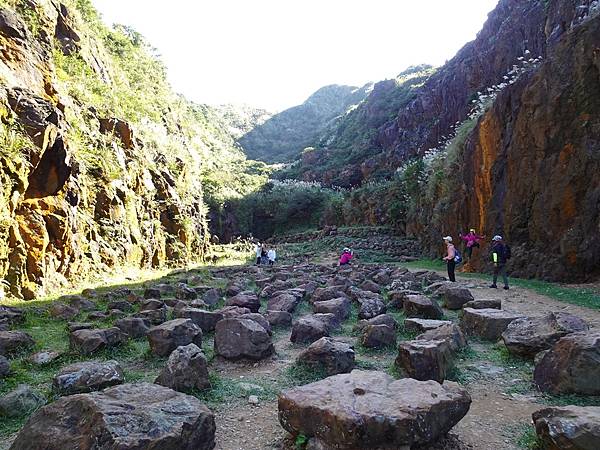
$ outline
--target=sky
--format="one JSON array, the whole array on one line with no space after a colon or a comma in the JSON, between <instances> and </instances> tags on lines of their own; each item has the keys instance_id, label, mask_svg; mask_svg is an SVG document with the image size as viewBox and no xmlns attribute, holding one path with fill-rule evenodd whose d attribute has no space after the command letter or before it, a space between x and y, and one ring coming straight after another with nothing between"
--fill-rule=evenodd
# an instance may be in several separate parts
<instances>
[{"instance_id":1,"label":"sky","mask_svg":"<svg viewBox=\"0 0 600 450\"><path fill-rule=\"evenodd\" d=\"M363 85L368 82L392 78L410 65L428 63L437 66L452 58L463 45L473 40L498 0L322 0L169 0L92 0L108 25L115 23L129 25L144 35L157 50L168 68L169 79L175 90L196 102L215 105L229 103L262 107L274 112L299 104L320 87L331 84Z\"/></svg>"}]
</instances>

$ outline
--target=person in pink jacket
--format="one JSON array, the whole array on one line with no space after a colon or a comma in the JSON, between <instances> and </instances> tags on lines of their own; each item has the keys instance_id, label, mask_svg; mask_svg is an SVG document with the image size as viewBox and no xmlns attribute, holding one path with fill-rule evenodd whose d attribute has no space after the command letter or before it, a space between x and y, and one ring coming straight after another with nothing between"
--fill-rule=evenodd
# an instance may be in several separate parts
<instances>
[{"instance_id":1,"label":"person in pink jacket","mask_svg":"<svg viewBox=\"0 0 600 450\"><path fill-rule=\"evenodd\" d=\"M342 255L340 256L339 263L340 266L349 264L351 260L353 257L353 252L348 248L344 248L343 251Z\"/></svg>"},{"instance_id":2,"label":"person in pink jacket","mask_svg":"<svg viewBox=\"0 0 600 450\"><path fill-rule=\"evenodd\" d=\"M459 234L459 236L466 244L466 252L468 260L470 260L472 256L473 249L480 247L479 241L485 238L485 236L481 236L477 235L475 229L470 229L469 233L465 235Z\"/></svg>"}]
</instances>

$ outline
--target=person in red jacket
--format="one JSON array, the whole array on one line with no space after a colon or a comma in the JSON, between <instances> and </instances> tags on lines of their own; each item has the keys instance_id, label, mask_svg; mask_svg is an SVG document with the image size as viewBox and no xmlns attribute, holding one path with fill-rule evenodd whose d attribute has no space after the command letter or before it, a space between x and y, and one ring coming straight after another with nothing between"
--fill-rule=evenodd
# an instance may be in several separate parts
<instances>
[{"instance_id":1,"label":"person in red jacket","mask_svg":"<svg viewBox=\"0 0 600 450\"><path fill-rule=\"evenodd\" d=\"M345 265L349 264L351 260L353 257L353 251L348 248L344 248L339 260L339 266Z\"/></svg>"}]
</instances>

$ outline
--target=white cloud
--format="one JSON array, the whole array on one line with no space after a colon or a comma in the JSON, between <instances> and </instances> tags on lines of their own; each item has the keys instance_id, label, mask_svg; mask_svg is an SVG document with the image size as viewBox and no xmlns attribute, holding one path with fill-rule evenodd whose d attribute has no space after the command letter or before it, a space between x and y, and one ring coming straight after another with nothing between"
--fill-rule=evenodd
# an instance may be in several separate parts
<instances>
[{"instance_id":1,"label":"white cloud","mask_svg":"<svg viewBox=\"0 0 600 450\"><path fill-rule=\"evenodd\" d=\"M158 0L92 0L108 23L123 23L132 26L147 37L159 51L168 67L170 80L176 89L195 101L213 104L224 103L243 103L275 109L282 109L300 103L319 87L333 83L358 85L394 76L408 66L424 62L439 65L451 57L480 30L488 13L499 0L431 0L424 2L393 0L226 0L172 0L166 3Z\"/></svg>"}]
</instances>

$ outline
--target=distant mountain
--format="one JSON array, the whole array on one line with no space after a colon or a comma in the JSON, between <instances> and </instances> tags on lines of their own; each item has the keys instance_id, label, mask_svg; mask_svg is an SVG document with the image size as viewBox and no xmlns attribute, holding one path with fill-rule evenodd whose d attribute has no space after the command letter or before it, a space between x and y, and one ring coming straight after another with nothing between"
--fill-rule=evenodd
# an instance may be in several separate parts
<instances>
[{"instance_id":1,"label":"distant mountain","mask_svg":"<svg viewBox=\"0 0 600 450\"><path fill-rule=\"evenodd\" d=\"M222 122L227 126L227 130L231 136L238 139L245 135L258 126L262 125L273 116L273 113L266 110L245 105L240 105L226 104L217 106L212 108L215 113L219 116Z\"/></svg>"},{"instance_id":2,"label":"distant mountain","mask_svg":"<svg viewBox=\"0 0 600 450\"><path fill-rule=\"evenodd\" d=\"M323 132L340 116L346 113L349 109L363 101L372 89L372 84L368 84L362 87L332 85L321 88L312 95L301 105L293 107L273 116L240 138L239 142L248 158L265 161L270 163L285 162L293 159L299 155L303 149L316 143Z\"/></svg>"}]
</instances>

